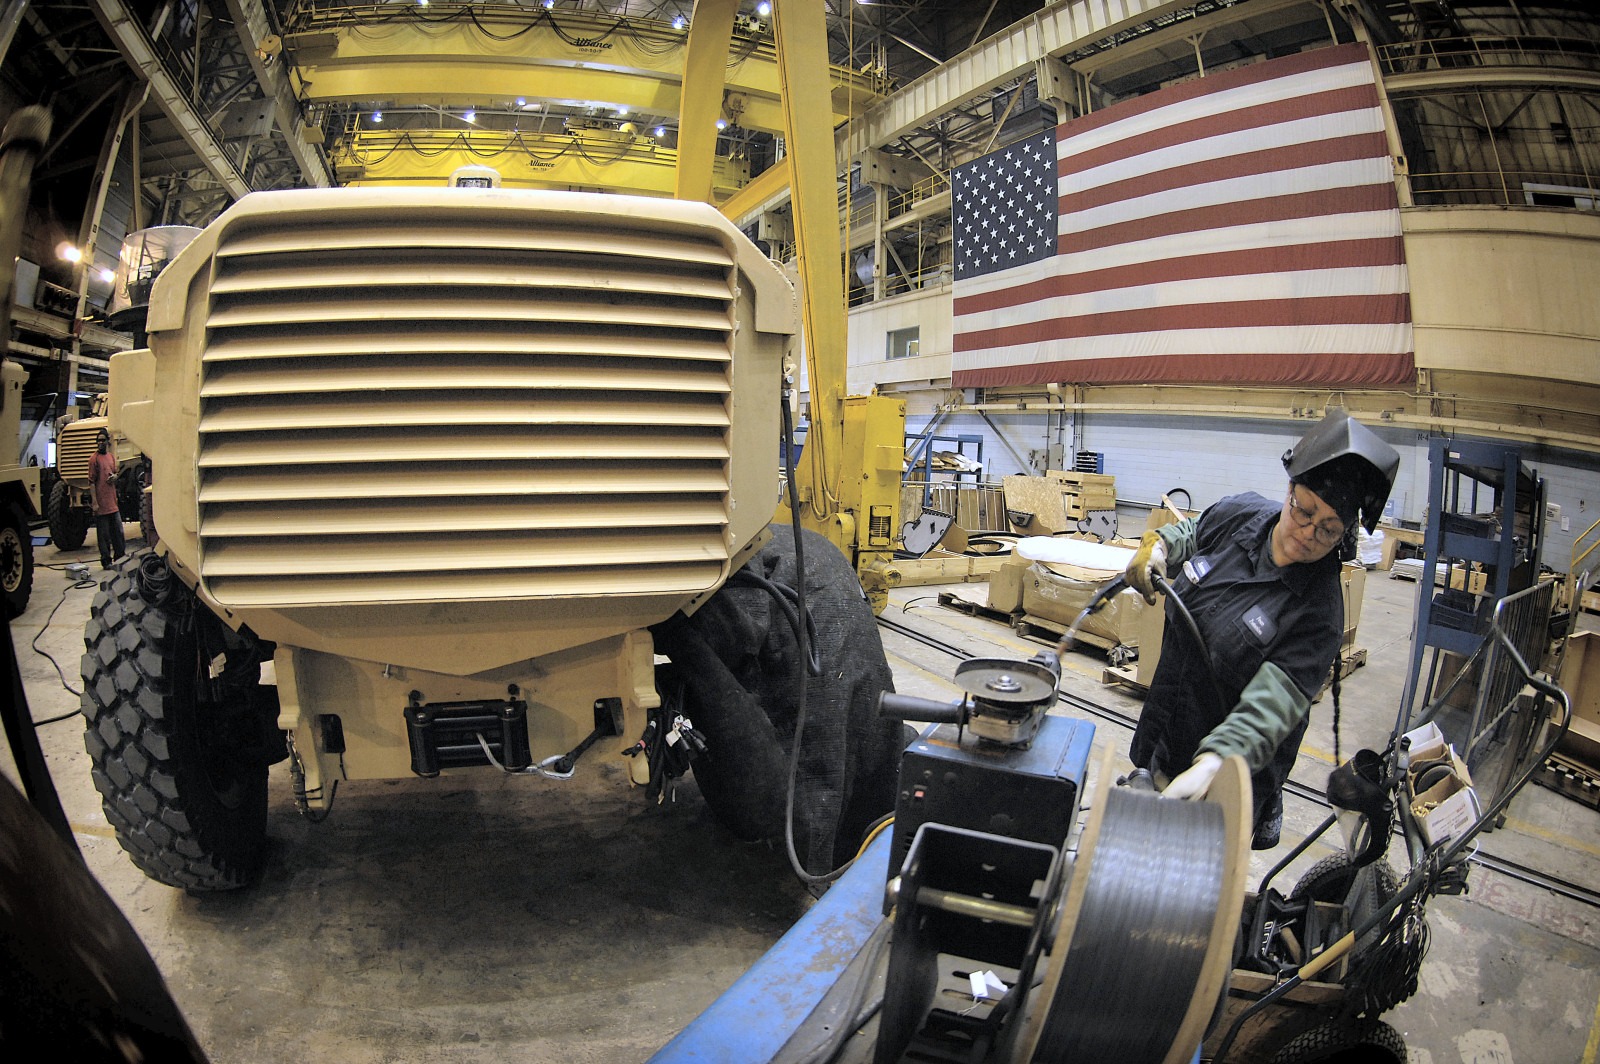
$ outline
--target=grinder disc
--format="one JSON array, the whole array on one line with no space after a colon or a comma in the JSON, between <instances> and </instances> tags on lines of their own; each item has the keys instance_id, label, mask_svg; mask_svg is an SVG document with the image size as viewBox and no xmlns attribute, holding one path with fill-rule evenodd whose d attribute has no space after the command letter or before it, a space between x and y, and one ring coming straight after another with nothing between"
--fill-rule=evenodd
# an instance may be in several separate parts
<instances>
[{"instance_id":1,"label":"grinder disc","mask_svg":"<svg viewBox=\"0 0 1600 1064\"><path fill-rule=\"evenodd\" d=\"M976 699L1000 703L1036 703L1053 699L1057 688L1057 678L1050 670L1039 664L1021 660L997 658L975 658L962 663L955 669L955 681L962 690Z\"/></svg>"}]
</instances>

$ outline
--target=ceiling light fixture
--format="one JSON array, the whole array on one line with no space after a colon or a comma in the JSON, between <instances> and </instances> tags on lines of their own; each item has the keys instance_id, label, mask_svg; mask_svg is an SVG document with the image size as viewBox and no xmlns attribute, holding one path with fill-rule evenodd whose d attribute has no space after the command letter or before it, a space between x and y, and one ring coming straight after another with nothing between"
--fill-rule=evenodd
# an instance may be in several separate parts
<instances>
[{"instance_id":1,"label":"ceiling light fixture","mask_svg":"<svg viewBox=\"0 0 1600 1064\"><path fill-rule=\"evenodd\" d=\"M75 263L81 260L82 254L80 250L70 243L63 242L57 246L56 252L59 258L65 261Z\"/></svg>"},{"instance_id":2,"label":"ceiling light fixture","mask_svg":"<svg viewBox=\"0 0 1600 1064\"><path fill-rule=\"evenodd\" d=\"M653 136L660 138L665 136L666 131L664 126L656 126L653 131Z\"/></svg>"},{"instance_id":3,"label":"ceiling light fixture","mask_svg":"<svg viewBox=\"0 0 1600 1064\"><path fill-rule=\"evenodd\" d=\"M674 30L682 30L688 25L688 21L683 15L678 15L673 18L671 25Z\"/></svg>"},{"instance_id":4,"label":"ceiling light fixture","mask_svg":"<svg viewBox=\"0 0 1600 1064\"><path fill-rule=\"evenodd\" d=\"M110 283L114 280L115 274L111 269L102 267L99 272L99 277L102 282Z\"/></svg>"},{"instance_id":5,"label":"ceiling light fixture","mask_svg":"<svg viewBox=\"0 0 1600 1064\"><path fill-rule=\"evenodd\" d=\"M475 110L468 110L462 114L463 120L470 124L475 122Z\"/></svg>"},{"instance_id":6,"label":"ceiling light fixture","mask_svg":"<svg viewBox=\"0 0 1600 1064\"><path fill-rule=\"evenodd\" d=\"M520 97L516 99L516 104L519 108L527 106L527 101L525 97Z\"/></svg>"},{"instance_id":7,"label":"ceiling light fixture","mask_svg":"<svg viewBox=\"0 0 1600 1064\"><path fill-rule=\"evenodd\" d=\"M383 115L381 111L374 111L371 116L371 120L375 123L381 123L383 120Z\"/></svg>"},{"instance_id":8,"label":"ceiling light fixture","mask_svg":"<svg viewBox=\"0 0 1600 1064\"><path fill-rule=\"evenodd\" d=\"M715 125L717 130L721 131L726 129L728 124L725 119L720 118L716 120Z\"/></svg>"},{"instance_id":9,"label":"ceiling light fixture","mask_svg":"<svg viewBox=\"0 0 1600 1064\"><path fill-rule=\"evenodd\" d=\"M771 11L771 4L766 0L762 0L757 4L755 9L757 14L762 17L768 16Z\"/></svg>"}]
</instances>

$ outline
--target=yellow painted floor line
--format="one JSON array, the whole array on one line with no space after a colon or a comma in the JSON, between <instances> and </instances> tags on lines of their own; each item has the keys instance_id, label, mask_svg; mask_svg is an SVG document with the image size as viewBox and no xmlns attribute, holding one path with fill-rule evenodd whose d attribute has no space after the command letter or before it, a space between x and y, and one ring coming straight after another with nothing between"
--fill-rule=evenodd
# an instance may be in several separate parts
<instances>
[{"instance_id":1,"label":"yellow painted floor line","mask_svg":"<svg viewBox=\"0 0 1600 1064\"><path fill-rule=\"evenodd\" d=\"M1581 1059L1579 1064L1595 1064L1597 1053L1600 1049L1600 1001L1597 1001L1596 1011Z\"/></svg>"},{"instance_id":2,"label":"yellow painted floor line","mask_svg":"<svg viewBox=\"0 0 1600 1064\"><path fill-rule=\"evenodd\" d=\"M1536 824L1507 815L1505 825L1521 833L1534 836L1557 844L1595 856L1600 857L1600 847L1586 841L1541 827Z\"/></svg>"}]
</instances>

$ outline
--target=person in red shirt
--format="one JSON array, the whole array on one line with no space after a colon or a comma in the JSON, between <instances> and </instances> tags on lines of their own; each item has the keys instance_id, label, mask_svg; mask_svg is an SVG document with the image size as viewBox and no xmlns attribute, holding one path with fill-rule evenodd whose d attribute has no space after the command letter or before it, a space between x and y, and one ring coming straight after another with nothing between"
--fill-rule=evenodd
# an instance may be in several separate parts
<instances>
[{"instance_id":1,"label":"person in red shirt","mask_svg":"<svg viewBox=\"0 0 1600 1064\"><path fill-rule=\"evenodd\" d=\"M99 433L97 453L91 458L89 474L91 493L96 517L97 541L103 568L110 568L112 561L124 555L125 543L116 487L117 461L112 453L109 434L103 430Z\"/></svg>"}]
</instances>

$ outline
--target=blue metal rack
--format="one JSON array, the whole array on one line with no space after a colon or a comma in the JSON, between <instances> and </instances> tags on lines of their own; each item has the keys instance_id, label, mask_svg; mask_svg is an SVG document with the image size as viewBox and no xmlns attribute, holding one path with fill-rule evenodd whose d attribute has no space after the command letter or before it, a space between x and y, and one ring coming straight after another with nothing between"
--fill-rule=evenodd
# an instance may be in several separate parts
<instances>
[{"instance_id":1,"label":"blue metal rack","mask_svg":"<svg viewBox=\"0 0 1600 1064\"><path fill-rule=\"evenodd\" d=\"M1409 721L1420 686L1425 705L1437 680L1441 650L1469 659L1488 633L1495 603L1511 593L1527 588L1537 579L1544 509L1545 483L1522 462L1519 448L1434 437L1430 442L1429 518L1424 539L1424 570L1419 580L1410 669L1402 701L1403 718ZM1474 595L1468 586L1458 589L1434 586L1439 564L1468 566L1481 563L1487 576L1483 593ZM1423 686L1423 657L1428 647L1435 651Z\"/></svg>"}]
</instances>

